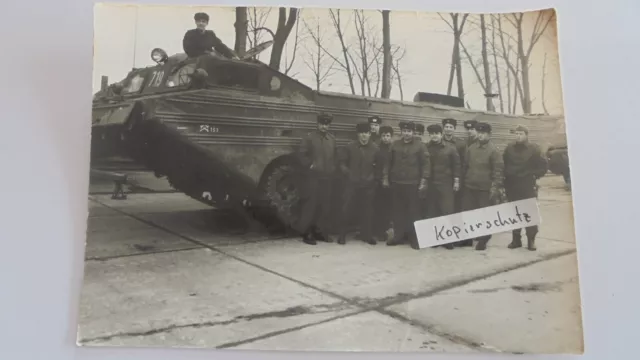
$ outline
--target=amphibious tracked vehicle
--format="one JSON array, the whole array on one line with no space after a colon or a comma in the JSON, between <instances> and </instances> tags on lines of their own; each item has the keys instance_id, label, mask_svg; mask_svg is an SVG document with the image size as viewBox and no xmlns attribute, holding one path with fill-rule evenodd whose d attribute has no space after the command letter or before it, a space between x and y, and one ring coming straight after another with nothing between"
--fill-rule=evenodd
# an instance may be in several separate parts
<instances>
[{"instance_id":1,"label":"amphibious tracked vehicle","mask_svg":"<svg viewBox=\"0 0 640 360\"><path fill-rule=\"evenodd\" d=\"M330 113L335 117L330 130L336 136L338 145L342 146L355 138L355 124L377 114L399 134L399 121L421 122L427 125L451 116L460 122L473 119L490 123L494 129L493 138L500 148L512 139L509 131L516 123L529 126L531 140L538 142L546 152L546 135L555 128L558 118L547 116L516 116L465 109L459 98L435 94L417 93L413 102L317 91L251 57L268 47L268 43L251 50L241 59L230 59L211 54L189 59L184 53L169 57L163 49L154 49L150 54L156 65L132 70L123 80L108 86L95 94L93 101L91 155L93 169L114 159L129 159L161 177L165 177L175 189L216 208L230 207L269 215L270 222L276 217L285 227L296 221L299 202L304 189L304 173L295 156L300 139L316 127L316 115L321 112ZM466 136L460 124L457 130L459 136Z\"/></svg>"}]
</instances>

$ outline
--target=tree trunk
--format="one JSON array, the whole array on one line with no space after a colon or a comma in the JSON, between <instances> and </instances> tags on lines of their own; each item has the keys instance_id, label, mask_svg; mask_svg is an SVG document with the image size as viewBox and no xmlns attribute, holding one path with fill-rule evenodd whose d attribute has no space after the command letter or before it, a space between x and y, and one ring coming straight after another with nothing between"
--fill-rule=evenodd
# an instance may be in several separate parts
<instances>
[{"instance_id":1,"label":"tree trunk","mask_svg":"<svg viewBox=\"0 0 640 360\"><path fill-rule=\"evenodd\" d=\"M507 111L509 114L513 114L512 110L511 112L512 106L511 86L511 75L509 69L505 70L507 78L507 88L506 90L508 98L507 105Z\"/></svg>"},{"instance_id":2,"label":"tree trunk","mask_svg":"<svg viewBox=\"0 0 640 360\"><path fill-rule=\"evenodd\" d=\"M498 66L497 53L495 39L495 30L494 19L492 15L491 19L492 37L492 50L493 54L494 66L499 98L500 104L500 112L504 114L504 102L501 83L499 67Z\"/></svg>"},{"instance_id":3,"label":"tree trunk","mask_svg":"<svg viewBox=\"0 0 640 360\"><path fill-rule=\"evenodd\" d=\"M460 42L463 29L468 14L464 14L461 21L458 22L459 18L459 14L455 13L451 13L450 15L452 19L452 24L450 24L454 34L454 44L452 58L452 66L455 66L455 71L457 82L458 97L464 100L464 91L462 73L461 59L460 52ZM449 89L448 90L448 96L451 92L451 86L452 78L450 77Z\"/></svg>"},{"instance_id":4,"label":"tree trunk","mask_svg":"<svg viewBox=\"0 0 640 360\"><path fill-rule=\"evenodd\" d=\"M278 71L280 70L282 54L284 49L284 46L291 31L296 22L298 9L294 8L289 8L289 16L287 20L286 7L280 7L279 10L278 25L274 39L269 66Z\"/></svg>"},{"instance_id":5,"label":"tree trunk","mask_svg":"<svg viewBox=\"0 0 640 360\"><path fill-rule=\"evenodd\" d=\"M450 96L452 92L452 88L453 82L456 66L456 49L458 49L456 38L456 34L458 14L451 14L453 25L454 37L452 53L451 61L451 65L449 78L447 91L447 95Z\"/></svg>"},{"instance_id":6,"label":"tree trunk","mask_svg":"<svg viewBox=\"0 0 640 360\"><path fill-rule=\"evenodd\" d=\"M452 92L452 88L455 71L456 61L455 63L456 45L455 40L454 42L452 51L451 62L450 71L447 90L447 95L450 96Z\"/></svg>"},{"instance_id":7,"label":"tree trunk","mask_svg":"<svg viewBox=\"0 0 640 360\"><path fill-rule=\"evenodd\" d=\"M495 108L493 102L492 82L490 73L489 68L489 63L487 51L487 45L486 28L484 15L480 15L481 34L482 48L482 55L484 72L485 86L486 107L487 111L495 112Z\"/></svg>"},{"instance_id":8,"label":"tree trunk","mask_svg":"<svg viewBox=\"0 0 640 360\"><path fill-rule=\"evenodd\" d=\"M464 89L463 84L462 71L460 51L460 33L456 37L455 59L456 67L456 75L457 83L458 97L464 100Z\"/></svg>"},{"instance_id":9,"label":"tree trunk","mask_svg":"<svg viewBox=\"0 0 640 360\"><path fill-rule=\"evenodd\" d=\"M248 26L247 9L246 7L236 7L236 21L234 25L235 27L235 44L234 49L236 53L241 58L245 53L247 49Z\"/></svg>"},{"instance_id":10,"label":"tree trunk","mask_svg":"<svg viewBox=\"0 0 640 360\"><path fill-rule=\"evenodd\" d=\"M390 29L389 10L382 10L383 24L383 59L382 80L382 84L381 97L387 99L390 97L391 87L391 58Z\"/></svg>"},{"instance_id":11,"label":"tree trunk","mask_svg":"<svg viewBox=\"0 0 640 360\"><path fill-rule=\"evenodd\" d=\"M518 56L522 73L522 87L523 93L521 98L522 102L523 114L531 114L531 99L530 95L529 74L529 58L527 54L525 54L523 40L522 20L524 15L519 13L519 18L516 16L518 47Z\"/></svg>"}]
</instances>

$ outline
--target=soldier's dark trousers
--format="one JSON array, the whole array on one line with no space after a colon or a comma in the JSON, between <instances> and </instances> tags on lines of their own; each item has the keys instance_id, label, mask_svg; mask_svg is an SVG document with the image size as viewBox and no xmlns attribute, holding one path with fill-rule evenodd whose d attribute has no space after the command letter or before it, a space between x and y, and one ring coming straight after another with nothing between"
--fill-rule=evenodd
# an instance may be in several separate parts
<instances>
[{"instance_id":1,"label":"soldier's dark trousers","mask_svg":"<svg viewBox=\"0 0 640 360\"><path fill-rule=\"evenodd\" d=\"M462 184L459 189L455 194L454 203L454 213L458 213L464 211L463 203L464 193L464 187ZM467 239L469 240L464 240L453 244L456 246L464 247L467 246L472 246L473 244L473 239Z\"/></svg>"},{"instance_id":2,"label":"soldier's dark trousers","mask_svg":"<svg viewBox=\"0 0 640 360\"><path fill-rule=\"evenodd\" d=\"M453 189L453 184L430 184L428 187L426 196L427 202L427 218L434 218L449 215L454 213L455 197ZM449 249L453 249L453 244L447 244L443 246Z\"/></svg>"},{"instance_id":3,"label":"soldier's dark trousers","mask_svg":"<svg viewBox=\"0 0 640 360\"><path fill-rule=\"evenodd\" d=\"M468 211L486 207L492 206L490 198L490 191L480 190L465 188L464 190L462 203L463 211ZM477 249L482 249L485 247L487 242L491 239L492 235L487 235L476 238L479 243Z\"/></svg>"},{"instance_id":4,"label":"soldier's dark trousers","mask_svg":"<svg viewBox=\"0 0 640 360\"><path fill-rule=\"evenodd\" d=\"M375 190L373 230L373 235L383 238L386 236L386 231L390 228L391 222L392 207L391 190L392 189L383 187L381 184L377 184Z\"/></svg>"},{"instance_id":5,"label":"soldier's dark trousers","mask_svg":"<svg viewBox=\"0 0 640 360\"><path fill-rule=\"evenodd\" d=\"M304 198L300 217L297 228L300 233L305 234L309 232L314 225L323 235L328 236L331 230L331 199L332 183L333 179L328 177L321 177L313 175L308 177L306 191Z\"/></svg>"},{"instance_id":6,"label":"soldier's dark trousers","mask_svg":"<svg viewBox=\"0 0 640 360\"><path fill-rule=\"evenodd\" d=\"M350 182L346 182L343 197L342 215L339 220L339 227L340 235L344 236L348 230L349 220L355 215L358 219L358 223L361 237L365 241L370 241L372 238L372 230L374 191L375 187L373 183L367 184L361 184Z\"/></svg>"},{"instance_id":7,"label":"soldier's dark trousers","mask_svg":"<svg viewBox=\"0 0 640 360\"><path fill-rule=\"evenodd\" d=\"M419 200L418 184L397 184L395 183L391 185L393 208L393 216L392 214L394 233L394 244L398 240L408 236L411 242L417 242L414 225L413 223L418 219L419 204L420 198Z\"/></svg>"},{"instance_id":8,"label":"soldier's dark trousers","mask_svg":"<svg viewBox=\"0 0 640 360\"><path fill-rule=\"evenodd\" d=\"M507 197L510 202L532 198L536 198L536 194L534 188L535 184L535 180L531 179L505 178L505 190ZM538 232L538 226L531 226L526 228L526 234L529 239L534 239ZM520 238L522 229L518 229L512 231L514 238Z\"/></svg>"},{"instance_id":9,"label":"soldier's dark trousers","mask_svg":"<svg viewBox=\"0 0 640 360\"><path fill-rule=\"evenodd\" d=\"M429 216L429 199L427 198L427 194L419 194L419 196L418 203L419 201L418 207L417 220L427 219Z\"/></svg>"},{"instance_id":10,"label":"soldier's dark trousers","mask_svg":"<svg viewBox=\"0 0 640 360\"><path fill-rule=\"evenodd\" d=\"M431 218L448 215L454 213L455 197L453 189L453 184L429 184L427 192L427 214L429 218Z\"/></svg>"},{"instance_id":11,"label":"soldier's dark trousers","mask_svg":"<svg viewBox=\"0 0 640 360\"><path fill-rule=\"evenodd\" d=\"M460 190L454 193L454 211L455 213L463 211L462 203L463 199L463 192L461 187Z\"/></svg>"}]
</instances>

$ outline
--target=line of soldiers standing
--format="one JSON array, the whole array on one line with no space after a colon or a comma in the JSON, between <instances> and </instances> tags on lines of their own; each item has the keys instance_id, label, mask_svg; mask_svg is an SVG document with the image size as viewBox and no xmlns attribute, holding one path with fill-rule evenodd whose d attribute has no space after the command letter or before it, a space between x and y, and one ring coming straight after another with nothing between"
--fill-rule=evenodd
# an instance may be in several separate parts
<instances>
[{"instance_id":1,"label":"line of soldiers standing","mask_svg":"<svg viewBox=\"0 0 640 360\"><path fill-rule=\"evenodd\" d=\"M442 124L431 124L425 129L423 125L410 122L400 122L401 138L393 141L393 127L381 125L381 119L376 116L356 125L357 139L338 152L335 138L328 130L333 118L330 114L319 114L317 118L318 129L302 139L299 154L300 162L308 169L308 195L303 204L297 229L302 234L304 243L315 245L317 241L334 242L331 232L332 205L332 182L336 171L341 172L346 178L337 230L339 244L345 244L349 218L352 213L359 215L359 239L374 245L383 238L389 246L407 243L414 249L419 249L413 222L422 219L437 217L490 206L504 201L503 188L508 202L537 197L536 180L547 173L547 162L538 145L528 141L528 129L520 125L515 130L516 140L508 145L501 154L492 142L490 124L469 120L463 122L468 134L467 140L454 136L457 120L449 118L442 120ZM536 250L535 243L538 226L526 227L528 250ZM513 231L512 241L508 247L512 249L522 247L521 229ZM476 250L485 250L491 235L477 238ZM443 246L449 250L457 246L473 246L474 238Z\"/></svg>"}]
</instances>

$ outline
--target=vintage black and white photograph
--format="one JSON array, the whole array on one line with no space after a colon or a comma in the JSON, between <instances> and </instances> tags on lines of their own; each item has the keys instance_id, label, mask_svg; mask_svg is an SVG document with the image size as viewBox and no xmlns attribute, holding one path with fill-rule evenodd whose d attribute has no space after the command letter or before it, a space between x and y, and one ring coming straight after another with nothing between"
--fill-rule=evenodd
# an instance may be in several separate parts
<instances>
[{"instance_id":1,"label":"vintage black and white photograph","mask_svg":"<svg viewBox=\"0 0 640 360\"><path fill-rule=\"evenodd\" d=\"M440 13L380 9L139 5L101 3L95 6L90 178L83 281L78 317L77 341L80 346L169 347L252 350L479 353L583 353L582 317L566 124L574 120L565 119L555 10L545 9L511 13Z\"/></svg>"}]
</instances>

